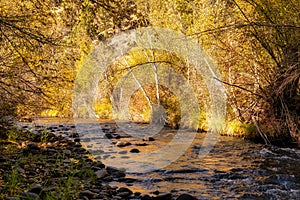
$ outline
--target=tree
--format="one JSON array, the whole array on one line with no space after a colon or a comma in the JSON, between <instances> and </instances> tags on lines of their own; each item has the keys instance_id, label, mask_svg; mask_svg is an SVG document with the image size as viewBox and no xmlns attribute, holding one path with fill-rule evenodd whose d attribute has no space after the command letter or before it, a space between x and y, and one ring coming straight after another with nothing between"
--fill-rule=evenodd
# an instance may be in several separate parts
<instances>
[{"instance_id":1,"label":"tree","mask_svg":"<svg viewBox=\"0 0 300 200\"><path fill-rule=\"evenodd\" d=\"M60 43L63 37L67 35L67 31L58 20L59 11L53 1L42 1L28 0L26 1L1 1L0 8L0 42L2 47L0 54L1 73L0 82L0 92L2 97L0 105L2 111L1 116L12 115L25 115L29 113L33 110L40 110L49 94L47 90L49 85L56 85L64 80L61 74L63 66L59 66L59 61L57 57L60 53Z\"/></svg>"},{"instance_id":2,"label":"tree","mask_svg":"<svg viewBox=\"0 0 300 200\"><path fill-rule=\"evenodd\" d=\"M211 55L218 64L223 76L223 82L227 87L229 110L229 126L231 120L237 120L242 128L246 127L248 131L253 131L253 116L255 121L259 121L259 129L271 138L282 137L299 138L299 125L298 121L299 105L299 12L299 1L245 0L234 0L230 1L224 0L215 1L203 0L187 1L183 0L169 1L160 1L154 0L148 2L149 21L151 25L170 28L181 31L191 37L197 37L199 42ZM240 129L235 128L233 132L240 132L239 135L243 134L250 136Z\"/></svg>"}]
</instances>

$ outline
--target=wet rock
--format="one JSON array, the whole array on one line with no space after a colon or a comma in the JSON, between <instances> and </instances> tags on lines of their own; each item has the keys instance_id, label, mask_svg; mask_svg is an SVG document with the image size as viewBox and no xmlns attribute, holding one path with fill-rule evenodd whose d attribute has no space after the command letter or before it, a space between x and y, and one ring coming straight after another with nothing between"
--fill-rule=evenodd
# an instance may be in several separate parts
<instances>
[{"instance_id":1,"label":"wet rock","mask_svg":"<svg viewBox=\"0 0 300 200\"><path fill-rule=\"evenodd\" d=\"M139 199L144 200L153 200L151 199L153 198L148 195L144 195Z\"/></svg>"},{"instance_id":2,"label":"wet rock","mask_svg":"<svg viewBox=\"0 0 300 200\"><path fill-rule=\"evenodd\" d=\"M118 194L118 196L125 198L128 197L134 193L129 189L124 187L122 187L117 190Z\"/></svg>"},{"instance_id":3,"label":"wet rock","mask_svg":"<svg viewBox=\"0 0 300 200\"><path fill-rule=\"evenodd\" d=\"M122 136L116 133L114 133L113 136L115 139L120 139L121 137Z\"/></svg>"},{"instance_id":4,"label":"wet rock","mask_svg":"<svg viewBox=\"0 0 300 200\"><path fill-rule=\"evenodd\" d=\"M105 136L106 138L111 139L113 138L113 135L110 133L106 133Z\"/></svg>"},{"instance_id":5,"label":"wet rock","mask_svg":"<svg viewBox=\"0 0 300 200\"><path fill-rule=\"evenodd\" d=\"M182 194L175 200L198 200L198 199L188 194Z\"/></svg>"},{"instance_id":6,"label":"wet rock","mask_svg":"<svg viewBox=\"0 0 300 200\"><path fill-rule=\"evenodd\" d=\"M120 154L127 154L127 151L125 150L123 151L117 152Z\"/></svg>"},{"instance_id":7,"label":"wet rock","mask_svg":"<svg viewBox=\"0 0 300 200\"><path fill-rule=\"evenodd\" d=\"M95 167L100 168L100 169L105 168L105 165L100 161L98 161L95 165Z\"/></svg>"},{"instance_id":8,"label":"wet rock","mask_svg":"<svg viewBox=\"0 0 300 200\"><path fill-rule=\"evenodd\" d=\"M131 143L126 141L118 141L116 144L117 147L123 147L131 145Z\"/></svg>"},{"instance_id":9,"label":"wet rock","mask_svg":"<svg viewBox=\"0 0 300 200\"><path fill-rule=\"evenodd\" d=\"M135 143L136 146L147 146L148 144L144 142L142 143Z\"/></svg>"},{"instance_id":10,"label":"wet rock","mask_svg":"<svg viewBox=\"0 0 300 200\"><path fill-rule=\"evenodd\" d=\"M152 197L153 200L171 200L172 198L172 194L168 193L164 194L161 194L155 197Z\"/></svg>"},{"instance_id":11,"label":"wet rock","mask_svg":"<svg viewBox=\"0 0 300 200\"><path fill-rule=\"evenodd\" d=\"M123 192L127 192L131 194L133 194L133 192L129 189L125 187L122 187L117 190L118 193Z\"/></svg>"},{"instance_id":12,"label":"wet rock","mask_svg":"<svg viewBox=\"0 0 300 200\"><path fill-rule=\"evenodd\" d=\"M134 148L129 151L132 153L139 153L141 151L139 149L135 148Z\"/></svg>"},{"instance_id":13,"label":"wet rock","mask_svg":"<svg viewBox=\"0 0 300 200\"><path fill-rule=\"evenodd\" d=\"M137 197L141 196L141 193L140 192L136 192L135 191L134 196Z\"/></svg>"},{"instance_id":14,"label":"wet rock","mask_svg":"<svg viewBox=\"0 0 300 200\"><path fill-rule=\"evenodd\" d=\"M119 178L118 181L120 182L129 183L133 183L138 181L139 180L134 178L130 178L122 177L124 178Z\"/></svg>"},{"instance_id":15,"label":"wet rock","mask_svg":"<svg viewBox=\"0 0 300 200\"><path fill-rule=\"evenodd\" d=\"M109 165L106 169L108 173L114 177L118 178L120 177L124 177L126 176L125 172L113 167L109 167Z\"/></svg>"},{"instance_id":16,"label":"wet rock","mask_svg":"<svg viewBox=\"0 0 300 200\"><path fill-rule=\"evenodd\" d=\"M143 141L154 141L156 140L152 137L147 137L143 138Z\"/></svg>"},{"instance_id":17,"label":"wet rock","mask_svg":"<svg viewBox=\"0 0 300 200\"><path fill-rule=\"evenodd\" d=\"M153 193L151 194L159 195L160 192L157 190L150 193Z\"/></svg>"},{"instance_id":18,"label":"wet rock","mask_svg":"<svg viewBox=\"0 0 300 200\"><path fill-rule=\"evenodd\" d=\"M78 142L76 142L74 146L75 147L79 148L83 146Z\"/></svg>"}]
</instances>

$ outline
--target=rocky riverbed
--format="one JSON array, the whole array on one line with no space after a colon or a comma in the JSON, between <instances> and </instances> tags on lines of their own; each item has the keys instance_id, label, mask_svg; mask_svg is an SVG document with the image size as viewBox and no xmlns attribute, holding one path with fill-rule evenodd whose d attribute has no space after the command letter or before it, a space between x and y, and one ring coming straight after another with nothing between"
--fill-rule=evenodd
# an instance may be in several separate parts
<instances>
[{"instance_id":1,"label":"rocky riverbed","mask_svg":"<svg viewBox=\"0 0 300 200\"><path fill-rule=\"evenodd\" d=\"M74 125L41 125L23 125L9 131L7 138L2 138L0 142L0 199L20 200L35 199L78 199L87 200L91 199L114 200L133 199L140 200L159 200L176 199L180 200L197 199L187 194L178 195L166 192L161 192L157 191L151 194L143 194L140 192L136 192L126 187L109 186L111 182L127 183L133 181L127 177L125 172L114 167L106 166L100 161L95 159L81 144L78 135L74 129ZM132 153L138 153L138 150L132 150ZM115 133L112 137L116 137Z\"/></svg>"},{"instance_id":2,"label":"rocky riverbed","mask_svg":"<svg viewBox=\"0 0 300 200\"><path fill-rule=\"evenodd\" d=\"M209 154L204 158L200 159L196 156L206 135L200 133L195 137L194 141L183 155L166 167L144 173L134 172L134 166L132 172L125 172L126 168L122 169L107 165L106 161L115 156L120 160L134 161L136 155L141 155L162 147L170 142L176 133L176 130L166 128L156 135L140 138L136 138L118 128L114 122L101 122L101 132L111 142L111 146L118 146L117 151L109 146L106 151L101 152L101 158L82 146L82 137L79 137L76 127L71 121L47 121L43 120L39 122L20 124L18 134L13 131L9 132L7 139L1 141L0 162L0 199L107 199L111 200L118 199L160 199L164 200L219 199L300 199L300 153L299 149L282 148L257 144L237 138L227 137L221 137ZM80 127L84 130L96 130L92 122Z\"/></svg>"}]
</instances>

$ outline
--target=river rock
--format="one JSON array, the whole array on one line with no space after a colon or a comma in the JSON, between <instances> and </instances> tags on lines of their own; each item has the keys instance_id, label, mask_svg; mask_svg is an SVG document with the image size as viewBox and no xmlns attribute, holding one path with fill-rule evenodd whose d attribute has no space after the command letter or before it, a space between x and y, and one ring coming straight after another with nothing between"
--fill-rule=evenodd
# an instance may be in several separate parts
<instances>
[{"instance_id":1,"label":"river rock","mask_svg":"<svg viewBox=\"0 0 300 200\"><path fill-rule=\"evenodd\" d=\"M141 151L139 149L135 148L134 148L129 151L132 153L139 153Z\"/></svg>"},{"instance_id":2,"label":"river rock","mask_svg":"<svg viewBox=\"0 0 300 200\"><path fill-rule=\"evenodd\" d=\"M118 154L127 154L127 151L125 150L123 151L118 152Z\"/></svg>"},{"instance_id":3,"label":"river rock","mask_svg":"<svg viewBox=\"0 0 300 200\"><path fill-rule=\"evenodd\" d=\"M150 193L153 193L151 194L159 195L161 193L157 190L154 191Z\"/></svg>"},{"instance_id":4,"label":"river rock","mask_svg":"<svg viewBox=\"0 0 300 200\"><path fill-rule=\"evenodd\" d=\"M120 177L124 177L126 176L125 172L114 167L112 167L108 166L106 169L108 173L114 177L118 178Z\"/></svg>"},{"instance_id":5,"label":"river rock","mask_svg":"<svg viewBox=\"0 0 300 200\"><path fill-rule=\"evenodd\" d=\"M147 146L148 144L144 142L138 142L133 145L140 146Z\"/></svg>"},{"instance_id":6,"label":"river rock","mask_svg":"<svg viewBox=\"0 0 300 200\"><path fill-rule=\"evenodd\" d=\"M120 139L121 137L121 135L116 133L114 133L113 136L115 139Z\"/></svg>"},{"instance_id":7,"label":"river rock","mask_svg":"<svg viewBox=\"0 0 300 200\"><path fill-rule=\"evenodd\" d=\"M124 200L122 199L127 198L131 195L130 194L126 192L124 192L116 194L118 195L116 199Z\"/></svg>"},{"instance_id":8,"label":"river rock","mask_svg":"<svg viewBox=\"0 0 300 200\"><path fill-rule=\"evenodd\" d=\"M144 195L139 199L144 200L152 200L152 196L151 198L150 196L146 194L147 195Z\"/></svg>"},{"instance_id":9,"label":"river rock","mask_svg":"<svg viewBox=\"0 0 300 200\"><path fill-rule=\"evenodd\" d=\"M33 185L28 191L28 192L37 194L38 196L40 194L43 188L42 187L40 184L35 184L37 185Z\"/></svg>"},{"instance_id":10,"label":"river rock","mask_svg":"<svg viewBox=\"0 0 300 200\"><path fill-rule=\"evenodd\" d=\"M101 179L108 175L108 173L106 169L102 169L95 172L95 173L97 177Z\"/></svg>"},{"instance_id":11,"label":"river rock","mask_svg":"<svg viewBox=\"0 0 300 200\"><path fill-rule=\"evenodd\" d=\"M117 147L123 147L131 145L131 143L126 141L118 141L116 144Z\"/></svg>"},{"instance_id":12,"label":"river rock","mask_svg":"<svg viewBox=\"0 0 300 200\"><path fill-rule=\"evenodd\" d=\"M143 138L143 141L154 141L156 140L152 137L147 137Z\"/></svg>"},{"instance_id":13,"label":"river rock","mask_svg":"<svg viewBox=\"0 0 300 200\"><path fill-rule=\"evenodd\" d=\"M152 200L171 200L172 198L172 194L168 193L164 194L161 194L155 197L152 197Z\"/></svg>"},{"instance_id":14,"label":"river rock","mask_svg":"<svg viewBox=\"0 0 300 200\"><path fill-rule=\"evenodd\" d=\"M127 192L133 194L133 192L129 189L125 187L122 187L117 190L118 193L123 192Z\"/></svg>"},{"instance_id":15,"label":"river rock","mask_svg":"<svg viewBox=\"0 0 300 200\"><path fill-rule=\"evenodd\" d=\"M188 194L182 194L175 200L198 200L198 199Z\"/></svg>"},{"instance_id":16,"label":"river rock","mask_svg":"<svg viewBox=\"0 0 300 200\"><path fill-rule=\"evenodd\" d=\"M89 190L85 190L80 192L79 191L79 196L84 197L85 196L89 198L89 199L93 199L97 197L97 194Z\"/></svg>"},{"instance_id":17,"label":"river rock","mask_svg":"<svg viewBox=\"0 0 300 200\"><path fill-rule=\"evenodd\" d=\"M113 135L110 133L106 133L105 136L106 138L111 139L113 138Z\"/></svg>"}]
</instances>

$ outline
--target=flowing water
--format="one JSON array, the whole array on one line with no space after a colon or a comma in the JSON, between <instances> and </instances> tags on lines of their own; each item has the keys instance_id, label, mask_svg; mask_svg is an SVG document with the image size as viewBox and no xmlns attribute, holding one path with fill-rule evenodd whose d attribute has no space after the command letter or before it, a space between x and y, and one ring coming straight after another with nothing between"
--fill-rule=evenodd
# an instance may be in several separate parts
<instances>
[{"instance_id":1,"label":"flowing water","mask_svg":"<svg viewBox=\"0 0 300 200\"><path fill-rule=\"evenodd\" d=\"M123 186L127 187L136 192L147 193L155 193L155 191L171 193L178 195L184 193L190 194L201 199L300 199L300 149L282 148L253 143L240 138L236 138L221 136L215 146L206 157L201 159L197 156L205 134L199 133L184 155L180 156L177 160L165 168L145 173L127 173L126 177L110 184L118 187ZM177 131L166 128L158 134L154 136L155 141L147 141L147 146L136 145L142 142L140 139L128 137L123 133L118 131L113 123L109 123L101 122L103 127L114 135L120 135L110 140L115 143L118 141L126 141L131 142L131 145L122 148L122 155L130 160L130 149L135 148L139 149L141 153L152 151L165 145L170 141ZM26 125L35 132L45 126L54 133L69 137L76 132L75 127L70 120L61 121L63 120L41 120ZM91 128L93 125L87 125L86 128Z\"/></svg>"}]
</instances>

